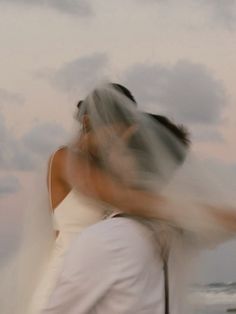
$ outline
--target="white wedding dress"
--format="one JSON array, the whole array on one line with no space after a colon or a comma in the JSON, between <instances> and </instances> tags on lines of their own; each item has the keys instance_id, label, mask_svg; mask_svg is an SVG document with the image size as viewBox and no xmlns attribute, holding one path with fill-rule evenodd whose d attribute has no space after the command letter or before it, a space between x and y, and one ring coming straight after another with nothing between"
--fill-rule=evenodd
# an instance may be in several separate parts
<instances>
[{"instance_id":1,"label":"white wedding dress","mask_svg":"<svg viewBox=\"0 0 236 314\"><path fill-rule=\"evenodd\" d=\"M62 202L55 208L52 217L55 231L60 232L56 240L50 259L49 263L46 268L34 295L28 314L39 314L49 298L52 290L56 284L57 279L62 267L65 254L73 239L77 236L87 227L103 219L110 210L100 204L89 199L82 195L74 189L72 189ZM49 177L49 187L51 186L51 174ZM49 188L49 194L51 200L51 192Z\"/></svg>"}]
</instances>

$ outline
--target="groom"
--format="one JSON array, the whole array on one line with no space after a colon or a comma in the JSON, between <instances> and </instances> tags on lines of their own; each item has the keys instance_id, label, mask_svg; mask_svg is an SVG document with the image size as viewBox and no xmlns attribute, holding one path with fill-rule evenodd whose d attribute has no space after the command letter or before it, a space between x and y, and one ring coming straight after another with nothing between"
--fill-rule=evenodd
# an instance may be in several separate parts
<instances>
[{"instance_id":1,"label":"groom","mask_svg":"<svg viewBox=\"0 0 236 314\"><path fill-rule=\"evenodd\" d=\"M57 283L48 303L40 314L137 314L141 313L150 314L161 314L168 313L168 294L163 260L160 249L150 230L140 222L130 217L118 214L109 217L109 218L89 227L79 235L70 248L65 259L64 266L60 275ZM187 143L187 136L183 131L173 124L167 119L163 117L156 116L155 118L172 132L175 136L180 137L183 142ZM120 85L115 86L136 104L133 96L126 88Z\"/></svg>"},{"instance_id":2,"label":"groom","mask_svg":"<svg viewBox=\"0 0 236 314\"><path fill-rule=\"evenodd\" d=\"M161 257L149 230L138 222L130 218L120 217L110 217L110 218L100 222L86 229L75 241L71 247L67 255L62 272L48 304L40 314L131 314L146 313L144 314L164 313L164 287L163 264Z\"/></svg>"},{"instance_id":3,"label":"groom","mask_svg":"<svg viewBox=\"0 0 236 314\"><path fill-rule=\"evenodd\" d=\"M117 214L85 229L73 242L66 255L62 271L60 275L48 302L40 314L143 314L174 314L182 314L181 299L178 295L181 291L177 285L179 283L177 278L179 274L175 271L171 274L172 266L169 270L170 278L168 278L168 271L167 264L176 266L177 260L170 256L168 263L163 261L161 249L149 228L134 218ZM226 229L236 232L236 218L234 213L225 213L225 211L213 210L208 205L206 209L208 214L214 214L214 219ZM185 145L189 143L186 131L173 125L166 117L155 116L155 118ZM129 202L130 206L138 206L138 200L133 197L133 202ZM182 156L177 156L181 162ZM174 154L178 153L173 149Z\"/></svg>"}]
</instances>

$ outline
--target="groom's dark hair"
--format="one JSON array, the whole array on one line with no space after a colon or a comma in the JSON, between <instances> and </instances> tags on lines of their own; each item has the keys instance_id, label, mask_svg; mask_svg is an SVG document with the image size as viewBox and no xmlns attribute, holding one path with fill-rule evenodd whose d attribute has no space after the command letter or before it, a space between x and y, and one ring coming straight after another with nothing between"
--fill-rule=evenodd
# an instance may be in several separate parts
<instances>
[{"instance_id":1,"label":"groom's dark hair","mask_svg":"<svg viewBox=\"0 0 236 314\"><path fill-rule=\"evenodd\" d=\"M169 119L165 116L161 115L149 114L151 113L147 114L154 120L158 122L161 126L165 127L170 133L176 137L176 139L180 141L183 145L187 147L189 146L191 142L190 140L190 136L189 132L185 126L181 124L182 125L178 125L174 123Z\"/></svg>"}]
</instances>

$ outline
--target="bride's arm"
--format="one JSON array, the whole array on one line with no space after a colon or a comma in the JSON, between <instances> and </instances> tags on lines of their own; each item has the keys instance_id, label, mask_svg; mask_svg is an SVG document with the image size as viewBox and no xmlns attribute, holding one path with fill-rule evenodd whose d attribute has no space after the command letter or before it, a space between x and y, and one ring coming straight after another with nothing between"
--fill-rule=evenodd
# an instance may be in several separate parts
<instances>
[{"instance_id":1,"label":"bride's arm","mask_svg":"<svg viewBox=\"0 0 236 314\"><path fill-rule=\"evenodd\" d=\"M102 169L91 163L85 158L79 156L76 168L76 176L74 177L74 181L78 189L88 196L110 204L116 208L118 208L126 213L150 218L169 219L168 215L161 211L157 212L152 209L154 205L163 204L165 201L163 197L159 196L137 189L131 188L122 184L122 183L109 174L103 171Z\"/></svg>"},{"instance_id":2,"label":"bride's arm","mask_svg":"<svg viewBox=\"0 0 236 314\"><path fill-rule=\"evenodd\" d=\"M201 227L205 230L215 224L228 231L236 232L236 211L232 209L212 207L211 206L203 205L194 206L193 204L187 204L183 202L176 203L175 200L171 200L162 196L138 189L128 187L117 181L110 175L89 162L86 158L79 157L78 168L77 168L79 176L76 180L76 183L81 191L91 197L106 202L128 214L139 216L146 218L153 218L168 221L187 229L189 221L189 228L191 231L191 225L195 224L197 229ZM195 217L197 220L190 223L190 220L194 220Z\"/></svg>"},{"instance_id":3,"label":"bride's arm","mask_svg":"<svg viewBox=\"0 0 236 314\"><path fill-rule=\"evenodd\" d=\"M66 173L67 151L67 147L61 147L52 155L49 161L48 167L47 182L49 197L52 209L53 210L57 207L59 203L63 200L70 191L70 187L68 182L67 181Z\"/></svg>"}]
</instances>

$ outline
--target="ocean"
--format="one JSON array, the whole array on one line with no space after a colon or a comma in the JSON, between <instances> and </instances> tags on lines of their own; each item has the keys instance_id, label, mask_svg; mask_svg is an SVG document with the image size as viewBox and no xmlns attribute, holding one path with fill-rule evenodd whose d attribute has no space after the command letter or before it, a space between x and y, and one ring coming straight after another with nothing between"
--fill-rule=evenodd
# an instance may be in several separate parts
<instances>
[{"instance_id":1,"label":"ocean","mask_svg":"<svg viewBox=\"0 0 236 314\"><path fill-rule=\"evenodd\" d=\"M204 285L198 285L193 288L192 295L194 302L196 308L194 314L217 314L236 313L236 282L232 282L230 283L215 283Z\"/></svg>"}]
</instances>

